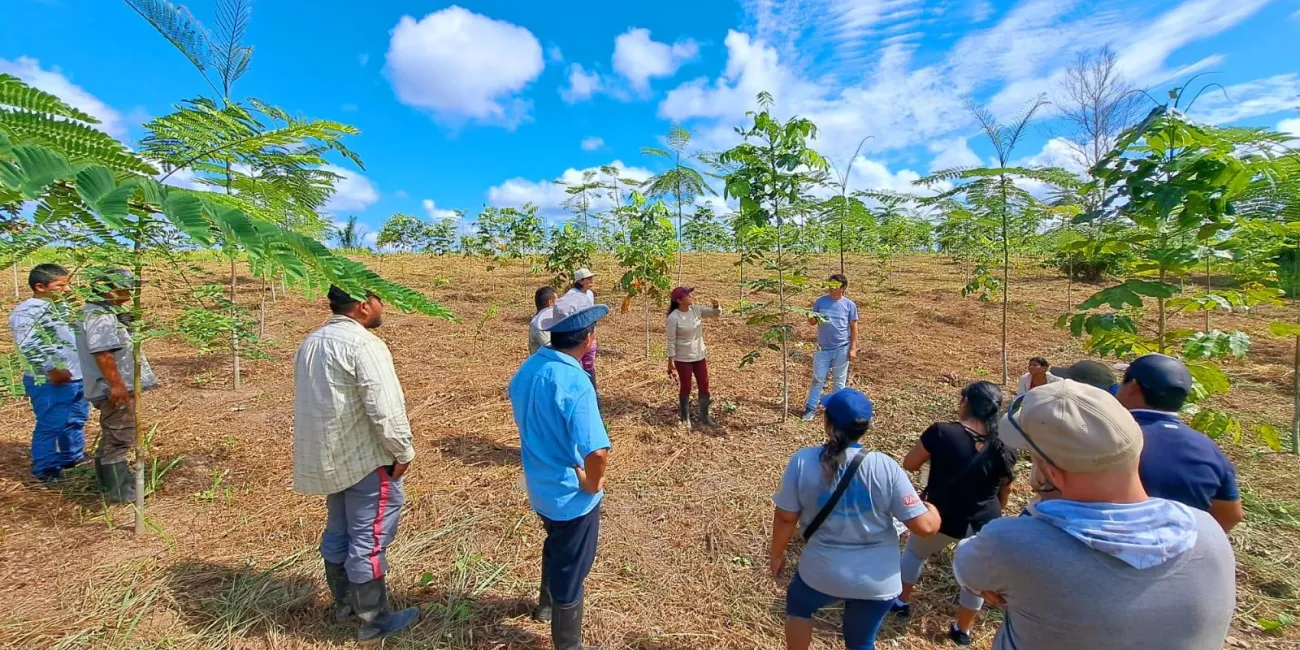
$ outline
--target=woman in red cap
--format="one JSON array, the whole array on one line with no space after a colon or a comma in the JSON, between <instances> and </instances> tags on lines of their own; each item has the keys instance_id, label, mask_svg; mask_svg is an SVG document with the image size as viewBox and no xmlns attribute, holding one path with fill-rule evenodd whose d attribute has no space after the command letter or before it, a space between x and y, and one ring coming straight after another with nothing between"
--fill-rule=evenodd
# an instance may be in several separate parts
<instances>
[{"instance_id":1,"label":"woman in red cap","mask_svg":"<svg viewBox=\"0 0 1300 650\"><path fill-rule=\"evenodd\" d=\"M707 351L703 337L703 317L718 317L721 313L720 303L713 299L711 308L694 307L692 295L694 288L678 287L671 291L671 302L666 322L667 338L668 375L679 380L679 420L690 427L689 406L692 373L698 385L700 409L699 422L707 427L715 424L709 416L710 402L707 361Z\"/></svg>"}]
</instances>

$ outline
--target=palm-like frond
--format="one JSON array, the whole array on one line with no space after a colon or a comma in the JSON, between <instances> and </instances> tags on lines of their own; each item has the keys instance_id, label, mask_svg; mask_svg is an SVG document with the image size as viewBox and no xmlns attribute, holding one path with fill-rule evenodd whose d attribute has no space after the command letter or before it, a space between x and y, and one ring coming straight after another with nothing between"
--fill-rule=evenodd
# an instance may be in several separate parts
<instances>
[{"instance_id":1,"label":"palm-like frond","mask_svg":"<svg viewBox=\"0 0 1300 650\"><path fill-rule=\"evenodd\" d=\"M155 28L163 37L171 43L207 78L206 72L213 64L213 47L211 37L207 31L185 7L178 7L165 0L125 0L128 5Z\"/></svg>"},{"instance_id":2,"label":"palm-like frond","mask_svg":"<svg viewBox=\"0 0 1300 650\"><path fill-rule=\"evenodd\" d=\"M99 124L98 119L67 104L55 96L26 84L13 75L0 73L0 105L31 112L67 118L91 124Z\"/></svg>"}]
</instances>

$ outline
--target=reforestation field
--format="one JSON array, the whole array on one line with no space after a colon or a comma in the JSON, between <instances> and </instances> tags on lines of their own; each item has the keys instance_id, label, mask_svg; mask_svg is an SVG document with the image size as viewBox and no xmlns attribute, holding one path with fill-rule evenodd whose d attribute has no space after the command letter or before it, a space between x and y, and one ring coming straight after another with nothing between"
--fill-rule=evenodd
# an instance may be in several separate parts
<instances>
[{"instance_id":1,"label":"reforestation field","mask_svg":"<svg viewBox=\"0 0 1300 650\"><path fill-rule=\"evenodd\" d=\"M15 399L0 407L0 490L6 507L0 561L0 648L350 648L354 630L325 622L327 601L316 544L325 514L320 500L292 492L292 352L301 338L328 318L324 299L267 294L265 359L244 362L242 386L233 390L228 354L201 355L175 334L145 344L163 387L146 395L143 422L156 429L147 451L157 489L147 501L148 533L133 536L131 506L103 507L87 469L53 490L27 479L30 410ZM663 372L662 312L655 308L651 358L645 354L642 313L616 313L598 330L604 414L614 442L601 546L589 586L588 642L641 650L781 648L784 594L766 575L771 499L790 452L820 441L820 426L780 418L779 359L768 354L742 369L738 365L762 334L734 313L708 325L718 429L687 431L676 426L675 387ZM459 323L391 313L378 333L389 343L404 387L419 454L407 480L408 504L391 558L393 594L425 612L413 632L390 640L387 647L500 650L548 647L547 629L527 618L536 587L542 530L517 482L522 469L504 384L525 356L532 289L546 280L520 261L489 270L476 258L394 255L363 260L397 282L422 290L461 317ZM996 306L960 297L961 270L937 254L895 259L887 279L875 258L849 255L850 294L862 309L863 354L852 370L851 384L870 393L880 410L868 444L900 458L930 421L952 418L960 385L1000 374L1000 313ZM1234 648L1296 648L1295 626L1270 634L1260 626L1300 607L1295 566L1300 533L1297 456L1272 452L1249 434L1258 423L1285 429L1290 416L1291 347L1263 333L1277 308L1265 307L1247 316L1216 316L1223 328L1244 329L1257 339L1249 358L1225 363L1235 380L1232 392L1213 401L1246 421L1242 440L1220 439L1240 471L1248 518L1230 535L1238 558L1238 609L1230 642ZM1028 262L1015 265L1022 287L1012 302L1010 353L1018 366L1035 354L1063 364L1086 356L1077 340L1052 322L1067 308L1065 279ZM943 629L957 605L946 553L925 575L911 624L887 623L881 648L948 648ZM735 254L687 254L683 273L702 295L737 305ZM185 284L165 275L144 291L145 304L161 323L174 323L182 311L171 297ZM809 372L812 328L800 324L790 345L792 394L801 395ZM597 259L599 299L611 301L615 262ZM838 611L819 622L818 648L837 648ZM976 648L987 646L1000 619L990 609L975 630ZM248 308L257 309L259 284L239 267ZM223 278L229 268L208 261L190 283ZM811 261L810 274L839 270L835 255ZM1012 509L1029 498L1027 486L1018 481Z\"/></svg>"}]
</instances>

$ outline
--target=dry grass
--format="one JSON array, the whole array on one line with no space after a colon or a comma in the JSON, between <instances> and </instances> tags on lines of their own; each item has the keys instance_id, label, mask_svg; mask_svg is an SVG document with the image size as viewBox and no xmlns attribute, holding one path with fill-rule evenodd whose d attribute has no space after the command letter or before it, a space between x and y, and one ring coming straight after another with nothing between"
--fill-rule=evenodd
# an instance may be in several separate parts
<instances>
[{"instance_id":1,"label":"dry grass","mask_svg":"<svg viewBox=\"0 0 1300 650\"><path fill-rule=\"evenodd\" d=\"M164 387L148 395L144 417L159 428L152 448L162 467L179 458L149 502L150 534L133 538L128 507L103 508L83 470L57 490L36 485L26 477L30 414L19 400L0 406L0 491L9 514L0 525L0 648L329 648L350 646L351 630L327 623L317 543L325 512L320 500L291 490L292 400L290 357L299 339L327 318L323 303L293 296L274 303L269 310L270 360L247 363L244 390L230 391L227 362L219 357L198 358L181 343L164 338L147 346ZM760 335L733 316L708 325L718 430L687 432L675 428L674 390L663 370L661 332L654 333L653 359L646 359L641 314L636 308L602 326L599 368L606 420L614 442L600 551L589 583L587 642L643 650L781 648L783 597L765 576L771 493L791 452L820 438L817 426L779 421L779 358L770 353L746 370L736 366ZM389 647L501 650L549 647L547 629L527 619L539 569L541 529L518 488L518 442L503 387L525 354L532 288L541 281L519 263L488 273L478 260L385 257L379 270L441 299L463 319L456 324L392 314L379 334L390 343L406 393L419 455L407 482L408 504L391 560L394 596L425 610L418 626ZM936 257L900 259L883 285L866 259L850 260L851 292L863 312L863 352L851 379L876 399L880 416L870 444L899 457L930 421L951 417L958 385L1000 375L997 310L960 297L955 269ZM1296 567L1300 538L1297 457L1265 453L1249 435L1239 444L1228 443L1245 487L1249 519L1232 536L1238 555L1239 606L1233 647L1297 648L1297 625L1274 637L1258 630L1256 620L1300 613ZM1249 361L1232 364L1238 389L1222 402L1251 423L1288 424L1291 349L1265 335L1266 315L1215 318L1217 327L1245 327L1257 341ZM1011 338L1013 365L1039 353L1062 363L1082 356L1077 342L1051 325L1065 306L1065 281L1027 266L1016 273ZM915 619L906 627L890 621L879 647L913 650L947 647L941 635L955 607L956 588L939 557L921 582ZM702 296L736 301L735 270L725 256L688 256L686 271ZM812 349L804 344L793 353L791 403L801 403ZM164 277L148 299L165 320L173 309ZM999 619L991 610L976 629L976 647L987 647ZM818 648L839 647L834 613L820 626ZM834 260L819 260L816 274L830 272ZM251 305L256 287L250 280L243 296Z\"/></svg>"}]
</instances>

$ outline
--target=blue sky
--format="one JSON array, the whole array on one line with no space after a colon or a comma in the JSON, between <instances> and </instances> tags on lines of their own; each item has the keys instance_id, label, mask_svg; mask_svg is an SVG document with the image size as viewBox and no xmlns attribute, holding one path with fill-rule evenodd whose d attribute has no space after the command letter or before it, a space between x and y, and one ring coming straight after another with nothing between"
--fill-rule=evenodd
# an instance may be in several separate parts
<instances>
[{"instance_id":1,"label":"blue sky","mask_svg":"<svg viewBox=\"0 0 1300 650\"><path fill-rule=\"evenodd\" d=\"M556 217L563 192L549 181L615 162L641 178L661 168L639 148L656 145L671 123L686 124L702 149L726 148L760 89L775 94L779 114L811 116L823 129L814 146L843 166L864 136L873 136L854 165L853 188L907 189L912 180L936 168L979 163L990 154L962 100L970 96L1008 117L1039 93L1057 94L1061 72L1077 50L1110 45L1133 84L1160 92L1200 71L1228 90L1200 100L1193 115L1208 122L1260 125L1300 132L1299 0L1158 0L1153 2L1058 0L758 0L652 3L465 1L458 5L404 0L364 3L324 0L314 3L256 0L249 41L255 48L251 70L236 86L235 96L254 96L296 113L354 124L363 132L349 143L367 163L365 171L350 169L329 210L338 218L354 213L373 229L395 211L439 217L456 207L472 214L485 204L514 205L531 200ZM104 129L128 142L141 136L141 124L179 101L212 91L187 61L124 3L107 0L6 0L6 20L0 22L0 69L61 96L102 119ZM1016 153L1027 162L1071 166L1068 150L1052 139L1050 112ZM202 21L214 24L212 0L183 3Z\"/></svg>"}]
</instances>

